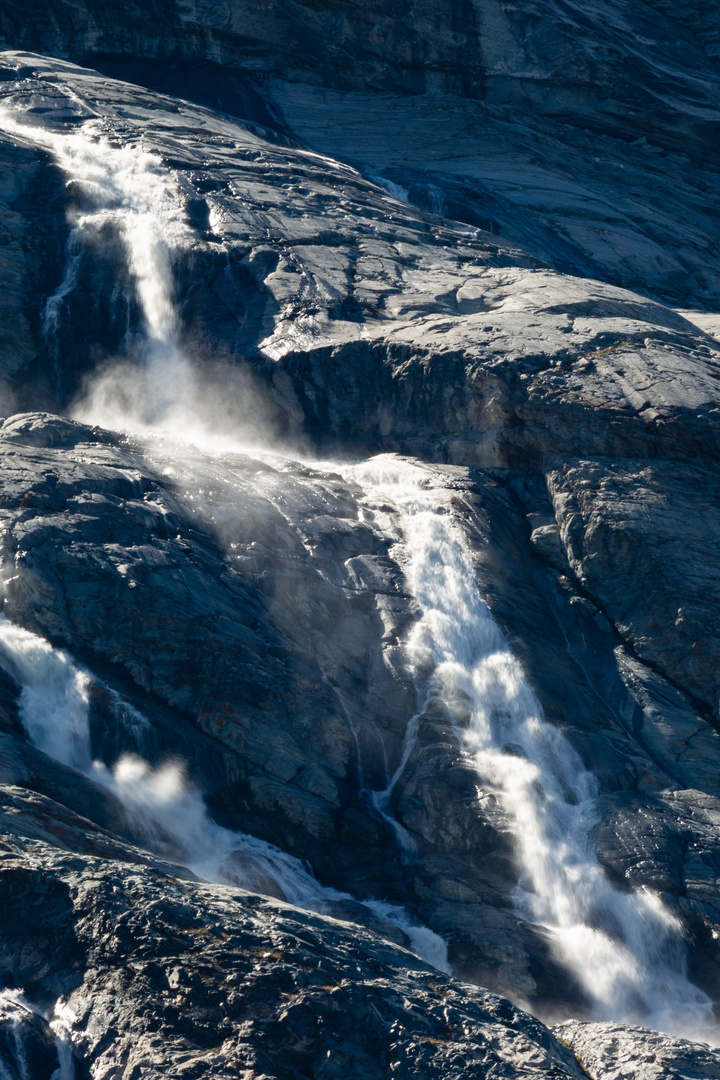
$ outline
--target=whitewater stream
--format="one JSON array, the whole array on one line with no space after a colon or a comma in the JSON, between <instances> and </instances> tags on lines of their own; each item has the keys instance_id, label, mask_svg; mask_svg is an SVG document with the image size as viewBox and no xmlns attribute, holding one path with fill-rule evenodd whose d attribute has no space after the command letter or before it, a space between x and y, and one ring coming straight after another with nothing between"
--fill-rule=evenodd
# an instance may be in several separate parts
<instances>
[{"instance_id":1,"label":"whitewater stream","mask_svg":"<svg viewBox=\"0 0 720 1080\"><path fill-rule=\"evenodd\" d=\"M198 381L179 344L179 322L173 297L172 254L189 236L178 212L181 204L171 178L161 169L158 157L131 147L116 148L107 141L96 121L86 124L83 133L63 134L25 125L2 111L0 121L7 131L50 150L69 179L83 188L87 206L74 218L64 279L45 305L45 326L56 327L62 306L72 291L84 245L96 245L103 226L114 225L127 253L128 268L144 318L145 335L131 361L107 372L91 386L77 416L116 430L148 435L162 429L212 440L194 412ZM254 837L223 828L210 819L200 792L176 763L153 768L137 754L125 754L111 768L91 757L88 689L91 677L60 650L0 616L0 664L21 688L20 715L29 740L54 759L77 770L111 791L125 808L149 848L172 851L173 857L206 881L243 886L318 912L332 911L332 904L353 899L350 895L321 885L298 859ZM415 952L439 969L448 972L447 949L441 937L414 922L402 909L381 899L362 901L373 918L394 924L405 934Z\"/></svg>"},{"instance_id":2,"label":"whitewater stream","mask_svg":"<svg viewBox=\"0 0 720 1080\"><path fill-rule=\"evenodd\" d=\"M20 687L19 714L29 741L55 760L78 771L110 791L121 803L146 846L176 859L206 881L242 886L311 910L331 912L332 904L351 899L350 895L321 885L298 859L257 838L221 827L209 817L201 794L176 762L153 768L137 754L123 754L112 768L92 758L90 747L89 696L91 676L76 665L66 653L53 647L46 640L9 622L0 615L0 665ZM415 951L439 969L448 971L446 947L440 938L424 927L415 925L399 907L379 900L364 901L372 915L395 925L407 935Z\"/></svg>"},{"instance_id":3,"label":"whitewater stream","mask_svg":"<svg viewBox=\"0 0 720 1080\"><path fill-rule=\"evenodd\" d=\"M406 645L411 666L418 673L434 668L430 686L453 719L457 739L476 770L481 790L495 794L503 811L501 826L512 832L520 878L513 900L520 916L549 930L557 956L582 986L598 1018L640 1022L657 1028L689 1032L712 1023L711 1000L687 979L681 924L651 891L622 891L612 886L599 863L589 833L598 820L595 781L561 731L544 720L542 708L480 594L468 546L452 512L451 493L438 477L415 463L386 454L351 469L353 478L365 488L367 503L388 531L399 530L397 557L422 613ZM383 806L410 755L418 724L410 721L403 761L378 800ZM397 515L387 514L388 503Z\"/></svg>"},{"instance_id":4,"label":"whitewater stream","mask_svg":"<svg viewBox=\"0 0 720 1080\"><path fill-rule=\"evenodd\" d=\"M59 1002L51 1017L26 999L21 991L12 989L0 990L0 1019L12 1044L13 1056L18 1072L13 1074L6 1068L0 1055L0 1080L35 1080L27 1045L27 1029L37 1017L46 1024L54 1040L58 1064L49 1080L75 1080L75 1068L66 1010Z\"/></svg>"},{"instance_id":5,"label":"whitewater stream","mask_svg":"<svg viewBox=\"0 0 720 1080\"><path fill-rule=\"evenodd\" d=\"M392 555L402 568L421 615L404 646L418 689L418 714L408 719L405 753L383 790L373 792L376 807L389 820L390 795L410 757L424 703L436 697L448 712L459 745L475 769L480 791L493 794L516 851L518 882L513 899L520 917L546 929L557 957L583 988L597 1018L640 1022L666 1030L689 1032L712 1023L711 1002L687 977L682 926L657 895L647 890L623 891L610 884L593 847L591 831L597 821L596 782L561 731L545 720L539 703L478 590L469 549L453 513L451 494L439 475L398 457L382 456L360 464L327 466L360 486L378 524L393 541ZM112 224L125 246L128 268L144 318L145 338L126 367L96 380L76 412L77 418L143 436L163 429L175 437L179 456L183 440L203 446L213 469L221 469L224 451L242 447L228 438L223 445L193 409L198 375L182 351L179 321L173 299L172 259L188 240L175 183L153 155L112 147L94 121L69 135L41 130L4 115L2 122L13 134L51 151L64 173L86 192L86 207L74 222L65 277L46 307L45 326L51 333L72 293L79 257L97 243L101 225ZM343 895L321 887L298 861L264 842L223 829L210 819L199 792L176 765L153 769L137 755L123 758L112 768L90 759L86 673L43 640L4 621L0 623L0 660L21 686L20 713L31 742L111 790L146 829L173 838L182 860L204 879L245 884L315 909ZM379 913L403 927L418 952L440 967L448 966L443 943L426 928L412 927L400 911L384 906ZM400 824L394 823L399 843L411 845ZM152 439L145 445L152 461Z\"/></svg>"}]
</instances>

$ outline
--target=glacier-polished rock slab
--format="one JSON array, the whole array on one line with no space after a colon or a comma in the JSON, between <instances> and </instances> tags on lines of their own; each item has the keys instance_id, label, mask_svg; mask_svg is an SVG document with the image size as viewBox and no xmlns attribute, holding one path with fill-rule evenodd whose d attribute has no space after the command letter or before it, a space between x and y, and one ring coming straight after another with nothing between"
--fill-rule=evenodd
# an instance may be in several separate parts
<instances>
[{"instance_id":1,"label":"glacier-polished rock slab","mask_svg":"<svg viewBox=\"0 0 720 1080\"><path fill-rule=\"evenodd\" d=\"M510 899L518 871L490 792L478 800L477 778L460 751L449 714L436 700L421 710L419 734L393 793L392 813L416 848L411 858L398 852L396 840L367 793L382 790L402 758L406 726L420 704L404 646L418 613L391 535L379 527L360 487L331 463L305 462L260 450L218 454L159 438L143 442L36 412L10 417L0 429L0 514L6 617L69 650L94 675L89 710L94 753L108 762L124 751L140 752L155 764L168 755L183 759L219 821L275 843L311 864L318 878L357 897L386 896L403 905L448 942L451 961L464 977L532 1001L553 1000L576 1011L579 997L550 953L545 935L516 916ZM713 869L718 826L715 733L682 693L624 651L604 616L532 549L519 497L531 498L532 482L453 466L433 466L428 474L448 488L455 514L471 546L480 588L531 678L551 721L559 726L598 779L603 793L597 841L600 859L615 882L661 890L690 927L692 973L710 988L716 984L717 875ZM5 779L68 800L68 773L7 748ZM149 718L146 743L135 745L107 706L110 686ZM94 808L86 780L71 793L73 809L122 834L121 816L104 798ZM695 767L688 746L701 748L702 768Z\"/></svg>"},{"instance_id":2,"label":"glacier-polished rock slab","mask_svg":"<svg viewBox=\"0 0 720 1080\"><path fill-rule=\"evenodd\" d=\"M269 1080L405 1078L409 1080L481 1080L490 1075L516 1077L520 1080L581 1080L583 1073L571 1053L539 1022L504 999L446 977L402 949L357 926L305 912L238 889L177 880L163 869L134 864L116 850L114 862L97 854L106 840L85 821L51 801L0 785L0 898L4 925L0 941L0 978L11 977L29 1001L52 1007L58 999L79 1074L211 1078L263 1077ZM22 1041L5 1051L3 1017L0 1011L0 1060L21 1077Z\"/></svg>"},{"instance_id":3,"label":"glacier-polished rock slab","mask_svg":"<svg viewBox=\"0 0 720 1080\"><path fill-rule=\"evenodd\" d=\"M717 997L715 825L717 729L687 656L688 619L648 619L642 571L652 524L666 560L651 567L667 598L678 581L702 610L716 607L717 554L704 531L693 538L708 589L685 567L693 498L718 459L718 341L697 321L629 289L568 274L514 241L401 204L359 171L207 110L46 58L11 53L3 57L2 101L53 132L70 133L89 118L110 145L151 148L176 187L185 236L173 254L184 347L203 371L226 358L248 359L276 432L326 453L390 449L418 455L455 487L455 508L473 544L481 587L552 720L561 727L618 811L600 841L603 862L614 877L667 890L690 922L691 973ZM10 420L3 430L3 541L10 617L61 645L151 713L158 745L191 761L219 818L277 841L356 895L379 892L406 903L447 939L458 971L494 987L563 1004L564 1015L578 1003L538 931L515 917L510 899L518 874L507 839L485 811L443 711L429 709L393 810L418 844L418 860L403 865L366 797L400 756L405 723L415 708L401 646L417 614L386 536L360 516L359 495L342 477L297 461L277 471L242 454L232 478L208 470L201 454L171 475L123 438L37 414ZM48 150L17 132L1 144L10 288L1 299L10 333L1 341L7 400L63 409L98 358L118 353L142 329L121 244L88 243L53 337L41 334L44 304L63 285L71 216L83 199L81 185L61 175ZM659 514L657 492L667 478L639 482L667 461L685 514ZM607 474L616 478L623 500L593 500ZM691 786L702 789L675 815L671 800ZM638 598L635 624L623 617L626 595ZM241 512L223 516L230 492ZM686 827L696 809L703 827Z\"/></svg>"},{"instance_id":4,"label":"glacier-polished rock slab","mask_svg":"<svg viewBox=\"0 0 720 1080\"><path fill-rule=\"evenodd\" d=\"M661 445L669 456L717 453L718 341L677 312L638 293L553 271L543 257L508 239L404 205L354 169L314 153L269 142L247 124L54 60L7 52L3 60L2 103L61 133L90 118L106 140L153 149L176 183L186 236L175 253L176 292L189 344L201 361L220 356L248 357L270 390L280 426L316 440L370 444L463 464L540 467L547 454L655 454ZM89 246L55 332L48 340L40 333L44 303L64 279L68 222L79 192L62 180L48 152L12 136L0 149L22 175L23 199L9 183L5 194L14 276L24 284L6 295L7 320L23 338L8 337L0 362L8 393L21 403L65 405L99 354L118 354L138 311L121 299L132 287L118 245ZM32 311L37 358L31 352L27 312Z\"/></svg>"},{"instance_id":5,"label":"glacier-polished rock slab","mask_svg":"<svg viewBox=\"0 0 720 1080\"><path fill-rule=\"evenodd\" d=\"M720 1076L720 1052L704 1044L674 1037L643 1028L611 1023L585 1023L570 1021L553 1029L557 1038L571 1049L588 1076L595 1080L717 1080Z\"/></svg>"}]
</instances>

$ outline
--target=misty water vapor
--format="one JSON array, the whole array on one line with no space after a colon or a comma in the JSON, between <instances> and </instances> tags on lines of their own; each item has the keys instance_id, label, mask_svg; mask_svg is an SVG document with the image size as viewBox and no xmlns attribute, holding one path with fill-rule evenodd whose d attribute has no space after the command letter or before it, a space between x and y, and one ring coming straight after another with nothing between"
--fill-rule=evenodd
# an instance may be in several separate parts
<instances>
[{"instance_id":1,"label":"misty water vapor","mask_svg":"<svg viewBox=\"0 0 720 1080\"><path fill-rule=\"evenodd\" d=\"M333 905L354 899L348 894L321 885L298 859L255 837L223 827L211 819L199 790L188 778L182 764L172 761L153 767L136 753L123 753L111 767L92 758L89 710L90 675L75 665L69 656L38 636L15 625L0 614L0 665L20 688L19 711L26 734L34 746L108 790L125 809L138 840L157 853L181 863L204 880L250 889L304 908L331 913ZM367 900L364 905L373 916L392 924L406 934L416 952L441 970L448 971L446 946L436 934L412 921L398 906L379 900Z\"/></svg>"},{"instance_id":2,"label":"misty water vapor","mask_svg":"<svg viewBox=\"0 0 720 1080\"><path fill-rule=\"evenodd\" d=\"M63 279L44 305L43 328L50 347L54 348L63 311L79 281L82 258L113 235L120 241L132 290L142 316L142 334L127 339L128 355L107 359L87 374L71 411L76 420L143 436L161 429L177 433L183 439L221 448L243 431L244 446L266 440L277 417L271 402L248 370L210 352L201 341L185 342L175 297L173 262L197 240L185 219L183 202L172 174L164 168L158 156L134 145L115 146L106 135L101 121L92 120L70 133L45 130L1 109L0 126L10 134L49 151L66 177L72 205L68 215L71 227Z\"/></svg>"},{"instance_id":3,"label":"misty water vapor","mask_svg":"<svg viewBox=\"0 0 720 1080\"><path fill-rule=\"evenodd\" d=\"M404 646L421 695L436 696L450 717L458 744L475 769L481 794L500 826L512 834L519 876L514 899L517 915L547 931L557 959L567 968L597 1018L617 1018L689 1033L712 1022L711 1001L688 980L681 923L654 892L615 889L601 867L590 835L597 818L595 781L563 734L549 722L480 593L468 547L454 518L449 492L426 470L388 455L352 468L331 464L361 486L383 529L396 540L395 555L402 566L421 615ZM79 254L109 226L121 239L144 324L144 338L135 357L103 366L90 377L75 412L76 418L148 436L171 432L179 487L182 483L182 441L212 449L212 470L222 470L224 450L239 450L260 433L267 417L238 433L243 416L235 402L244 395L242 384L232 390L201 377L183 349L173 286L173 258L190 240L178 191L156 156L111 145L92 121L70 135L44 131L3 115L5 129L50 151L67 177L80 188L80 200L63 281L46 307L46 327L52 329L75 284ZM103 785L120 801L155 850L166 850L204 879L247 886L318 911L350 896L322 887L299 861L260 840L225 829L210 818L201 795L175 762L154 768L137 755L125 755L111 766L91 760L88 722L88 677L69 658L33 634L1 620L0 661L21 688L20 711L28 738L51 756ZM365 905L403 929L419 953L447 970L445 944L427 928L412 926L398 908L373 900ZM384 791L375 793L375 803L402 845L409 839L390 813L390 793L400 774L397 770ZM408 763L423 710L409 720L400 770ZM249 417L255 406L249 388L243 407Z\"/></svg>"},{"instance_id":4,"label":"misty water vapor","mask_svg":"<svg viewBox=\"0 0 720 1080\"><path fill-rule=\"evenodd\" d=\"M548 930L555 954L577 981L598 1019L618 1018L688 1035L713 1024L712 1001L687 978L682 924L655 893L645 889L622 891L612 886L598 860L590 832L598 820L596 782L562 732L544 719L542 708L480 594L468 546L452 512L451 494L429 471L393 456L380 456L348 471L365 489L367 502L389 531L396 528L386 506L395 506L401 529L396 552L422 613L406 646L420 686L427 682L425 672L432 671L429 691L440 699L453 721L458 740L475 769L490 815L495 801L499 827L512 833L520 877L514 899L519 916ZM408 761L411 743L418 735L417 718L412 718L402 761Z\"/></svg>"}]
</instances>

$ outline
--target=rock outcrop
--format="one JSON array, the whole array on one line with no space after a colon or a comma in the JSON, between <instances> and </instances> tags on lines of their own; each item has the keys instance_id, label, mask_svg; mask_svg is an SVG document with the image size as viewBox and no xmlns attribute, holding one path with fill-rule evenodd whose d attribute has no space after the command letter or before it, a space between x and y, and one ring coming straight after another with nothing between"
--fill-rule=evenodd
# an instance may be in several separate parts
<instances>
[{"instance_id":1,"label":"rock outcrop","mask_svg":"<svg viewBox=\"0 0 720 1080\"><path fill-rule=\"evenodd\" d=\"M448 734L448 719L435 703L424 712L420 737L393 791L393 815L413 840L415 855L401 859L395 836L367 795L383 789L403 756L405 728L418 703L402 642L417 613L385 534L362 511L362 493L352 481L280 458L271 463L248 453L218 465L212 456L162 443L150 468L140 448L105 432L41 414L8 419L2 429L5 615L68 649L97 676L90 706L94 753L107 762L130 750L157 764L169 755L184 759L220 821L271 841L311 863L320 880L360 897L381 896L401 902L449 942L451 960L465 975L536 1001L574 993L549 955L543 936L516 919L509 902L517 873L506 841L475 798L475 776ZM436 474L452 487L461 519L475 546L479 578L496 616L508 627L553 721L561 724L606 789L599 853L614 880L672 895L694 934L693 968L710 989L715 983L717 917L713 852L718 818L716 733L685 697L619 644L608 621L569 582L544 569L527 548L526 526L513 494L489 474L444 466ZM126 730L108 698L108 686L152 719L152 730ZM98 822L118 829L123 816L102 810ZM94 817L85 793L75 808ZM229 485L238 508L230 511ZM21 783L22 771L6 778Z\"/></svg>"},{"instance_id":2,"label":"rock outcrop","mask_svg":"<svg viewBox=\"0 0 720 1080\"><path fill-rule=\"evenodd\" d=\"M354 927L244 892L197 882L169 836L144 834L111 789L30 746L20 684L6 663L0 676L1 890L9 916L0 934L0 1057L12 1077L24 1077L16 1046L49 1078L64 1053L90 1074L320 1077L409 1076L713 1077L716 1053L621 1024L593 1024L587 997L559 960L548 931L517 914L517 858L503 813L462 750L453 710L409 661L408 642L418 619L397 508L370 497L349 463L387 450L416 459L442 491L469 548L481 592L545 710L599 782L592 840L608 878L621 890L654 890L685 928L690 978L715 1001L720 993L720 746L718 496L720 349L717 204L718 48L710 4L480 4L266 4L18 5L2 0L0 13L0 227L0 548L5 618L67 651L86 676L92 754L109 766L130 751L152 766L181 759L215 822L269 842L307 864L322 886L348 893L333 911ZM126 190L98 217L105 195L76 164L93 146L132 155L162 195L174 347L195 373L182 405L202 429L205 448L148 432L147 416L127 435L123 421L149 397L147 312L119 218ZM402 950L408 936L361 906L372 898L394 903L446 941L457 984ZM514 997L544 1017L579 1017L555 1033L477 985Z\"/></svg>"},{"instance_id":3,"label":"rock outcrop","mask_svg":"<svg viewBox=\"0 0 720 1080\"><path fill-rule=\"evenodd\" d=\"M23 989L22 1002L54 1013L55 1027L72 1046L78 1077L115 1071L147 1076L310 1078L379 1077L485 1077L491 1074L578 1080L584 1075L571 1054L544 1026L503 999L447 978L405 951L355 926L307 913L246 892L179 881L172 867L143 868L117 850L109 861L107 836L51 801L3 785L0 865L3 929L0 945L0 975ZM49 1078L58 1061L42 1022L15 1024L18 1011L33 1020L31 1009L20 1005L8 1016L0 998L0 1064L14 1078L31 1065L34 1077Z\"/></svg>"},{"instance_id":4,"label":"rock outcrop","mask_svg":"<svg viewBox=\"0 0 720 1080\"><path fill-rule=\"evenodd\" d=\"M109 5L95 2L21 5L5 0L0 9L0 44L71 59L113 76L206 105L305 140L311 147L337 158L359 162L404 188L417 204L521 242L564 272L588 274L689 307L717 307L717 224L711 209L717 200L718 58L716 7L711 3L607 2L597 6L541 0L530 7L488 0L350 3L324 9L315 4L271 2L261 9L249 2Z\"/></svg>"},{"instance_id":5,"label":"rock outcrop","mask_svg":"<svg viewBox=\"0 0 720 1080\"><path fill-rule=\"evenodd\" d=\"M558 1039L572 1050L585 1072L595 1080L624 1080L627 1076L637 1080L654 1080L661 1077L668 1080L712 1080L720 1075L720 1055L716 1049L700 1047L695 1043L643 1029L609 1023L597 1024L585 1024L571 1021L554 1029Z\"/></svg>"}]
</instances>

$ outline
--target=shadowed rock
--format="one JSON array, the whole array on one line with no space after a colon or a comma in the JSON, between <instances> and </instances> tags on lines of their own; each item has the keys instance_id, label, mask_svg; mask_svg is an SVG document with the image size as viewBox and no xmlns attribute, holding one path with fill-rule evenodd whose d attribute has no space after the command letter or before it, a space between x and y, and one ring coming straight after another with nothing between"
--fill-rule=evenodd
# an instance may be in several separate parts
<instances>
[{"instance_id":1,"label":"shadowed rock","mask_svg":"<svg viewBox=\"0 0 720 1080\"><path fill-rule=\"evenodd\" d=\"M182 758L216 821L269 840L309 863L320 880L352 893L334 912L368 924L357 901L379 895L402 905L445 938L457 973L556 1014L585 1014L580 991L553 957L548 933L519 919L511 900L519 869L501 812L462 753L448 708L425 697L405 647L419 612L392 536L368 510L359 486L331 466L292 458L394 451L419 458L447 490L486 599L545 709L599 780L597 855L617 888L655 889L686 925L692 979L719 997L717 619L718 326L717 309L717 40L713 4L462 4L376 2L326 10L304 5L132 5L0 3L0 34L9 48L34 48L69 61L10 51L0 57L0 102L24 122L68 135L90 120L109 146L151 150L176 197L178 238L170 254L179 346L202 376L194 403L214 432L264 436L288 456L250 450L219 455L158 440L145 443L59 417L117 357L133 377L143 373L143 315L119 229L111 222L78 238L70 229L93 196L32 134L8 131L0 136L1 412L11 416L0 429L0 502L5 614L68 651L87 669L92 753L109 764L131 750L155 764ZM540 1025L490 994L448 981L376 935L232 890L196 884L165 839L149 854L111 794L27 745L12 679L0 682L0 775L8 849L0 863L2 969L44 1009L69 996L75 1045L92 1068L194 1076L580 1076L578 1064ZM618 1054L636 1080L659 1068L679 1077L713 1076L714 1054L633 1029L577 1023L560 1031L592 1077L616 1077ZM401 761L408 721L418 713L418 735L382 815L374 801ZM49 1029L31 1012L40 1076L52 1057ZM144 727L124 723L130 709L144 713Z\"/></svg>"}]
</instances>

